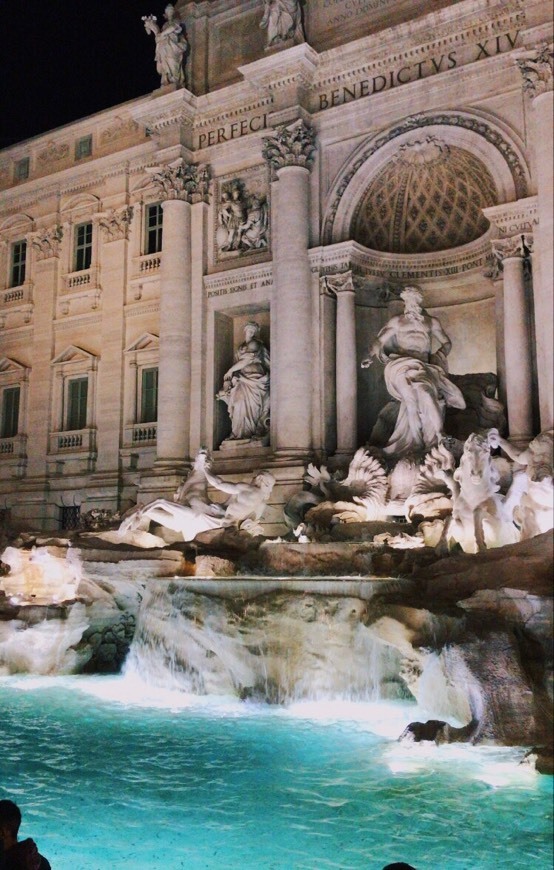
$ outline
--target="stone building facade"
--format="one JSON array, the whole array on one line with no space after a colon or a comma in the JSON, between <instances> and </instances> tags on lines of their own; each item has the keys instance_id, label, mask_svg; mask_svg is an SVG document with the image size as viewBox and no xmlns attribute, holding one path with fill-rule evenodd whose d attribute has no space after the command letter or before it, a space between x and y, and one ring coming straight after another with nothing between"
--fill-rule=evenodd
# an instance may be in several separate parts
<instances>
[{"instance_id":1,"label":"stone building facade","mask_svg":"<svg viewBox=\"0 0 554 870\"><path fill-rule=\"evenodd\" d=\"M208 0L178 4L187 35L186 88L173 85L0 151L0 509L33 526L51 530L72 525L79 513L95 508L119 510L161 495L170 497L200 446L210 449L217 472L239 480L256 468L270 468L277 481L267 519L269 532L279 530L282 503L300 481L306 461L327 456L346 458L368 441L387 398L380 366L359 367L370 343L397 305L399 290L408 283L421 287L427 310L439 317L451 339L450 372L459 375L495 372L512 440L522 442L552 425L553 182L552 177L552 29L550 4L544 0L438 0L432 4L402 0L306 0L293 30L280 33L275 19L262 30L263 0ZM251 320L271 360L268 433L233 440L228 407L216 397Z\"/></svg>"}]
</instances>

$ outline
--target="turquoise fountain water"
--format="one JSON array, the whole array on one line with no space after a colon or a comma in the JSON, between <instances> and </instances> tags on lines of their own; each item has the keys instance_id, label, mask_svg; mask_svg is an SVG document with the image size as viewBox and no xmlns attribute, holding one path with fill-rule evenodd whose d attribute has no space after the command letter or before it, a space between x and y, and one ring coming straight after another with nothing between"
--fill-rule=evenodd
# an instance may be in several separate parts
<instances>
[{"instance_id":1,"label":"turquoise fountain water","mask_svg":"<svg viewBox=\"0 0 554 870\"><path fill-rule=\"evenodd\" d=\"M536 870L552 867L552 780L519 765L522 750L457 746L404 746L395 740L405 724L419 715L410 703L303 703L286 709L151 689L130 677L1 678L1 723L0 797L13 797L24 808L24 835L33 835L55 870L172 870L176 868L240 868L244 870L323 870L329 868L378 870L392 860L406 860L421 870L514 870L529 866Z\"/></svg>"}]
</instances>

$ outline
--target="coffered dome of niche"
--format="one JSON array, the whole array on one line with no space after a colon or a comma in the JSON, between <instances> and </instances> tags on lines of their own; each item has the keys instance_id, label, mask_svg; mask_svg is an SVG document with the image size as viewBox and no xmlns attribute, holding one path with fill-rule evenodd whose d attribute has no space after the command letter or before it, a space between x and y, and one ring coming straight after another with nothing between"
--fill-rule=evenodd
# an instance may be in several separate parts
<instances>
[{"instance_id":1,"label":"coffered dome of niche","mask_svg":"<svg viewBox=\"0 0 554 870\"><path fill-rule=\"evenodd\" d=\"M377 251L406 254L435 252L454 248L477 239L487 230L489 223L482 213L483 208L497 204L497 190L490 172L478 158L462 148L448 144L431 135L402 144L395 155L374 177L362 198L355 214L352 227L352 238L362 244Z\"/></svg>"}]
</instances>

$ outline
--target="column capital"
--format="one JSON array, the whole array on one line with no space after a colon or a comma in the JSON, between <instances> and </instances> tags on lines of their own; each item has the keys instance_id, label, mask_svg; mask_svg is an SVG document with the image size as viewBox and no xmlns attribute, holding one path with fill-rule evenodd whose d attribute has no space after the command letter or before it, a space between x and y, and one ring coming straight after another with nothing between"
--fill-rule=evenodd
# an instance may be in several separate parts
<instances>
[{"instance_id":1,"label":"column capital","mask_svg":"<svg viewBox=\"0 0 554 870\"><path fill-rule=\"evenodd\" d=\"M37 261L59 256L59 248L63 235L63 229L61 225L57 224L51 227L42 229L30 235L30 241L36 255Z\"/></svg>"},{"instance_id":2,"label":"column capital","mask_svg":"<svg viewBox=\"0 0 554 870\"><path fill-rule=\"evenodd\" d=\"M111 209L105 213L94 216L94 221L103 232L105 242L117 241L128 238L129 229L133 215L133 206L125 206L119 209Z\"/></svg>"},{"instance_id":3,"label":"column capital","mask_svg":"<svg viewBox=\"0 0 554 870\"><path fill-rule=\"evenodd\" d=\"M554 46L545 42L528 51L518 52L515 59L523 79L523 90L532 99L553 90L554 72Z\"/></svg>"},{"instance_id":4,"label":"column capital","mask_svg":"<svg viewBox=\"0 0 554 870\"><path fill-rule=\"evenodd\" d=\"M336 298L341 294L350 293L355 294L355 288L351 270L340 273L320 276L320 288L323 294L332 296Z\"/></svg>"},{"instance_id":5,"label":"column capital","mask_svg":"<svg viewBox=\"0 0 554 870\"><path fill-rule=\"evenodd\" d=\"M182 158L178 159L168 164L152 167L147 170L151 176L151 180L162 200L179 200L191 203L202 201L207 201L209 190L209 167L205 164L188 164Z\"/></svg>"},{"instance_id":6,"label":"column capital","mask_svg":"<svg viewBox=\"0 0 554 870\"><path fill-rule=\"evenodd\" d=\"M533 248L533 235L529 233L524 233L505 238L490 241L493 254L499 263L503 263L504 260L512 258L522 259L532 252Z\"/></svg>"},{"instance_id":7,"label":"column capital","mask_svg":"<svg viewBox=\"0 0 554 870\"><path fill-rule=\"evenodd\" d=\"M315 131L305 123L303 119L299 119L292 123L277 126L272 134L265 137L262 150L263 157L275 171L291 166L303 167L309 170L313 164L315 153Z\"/></svg>"}]
</instances>

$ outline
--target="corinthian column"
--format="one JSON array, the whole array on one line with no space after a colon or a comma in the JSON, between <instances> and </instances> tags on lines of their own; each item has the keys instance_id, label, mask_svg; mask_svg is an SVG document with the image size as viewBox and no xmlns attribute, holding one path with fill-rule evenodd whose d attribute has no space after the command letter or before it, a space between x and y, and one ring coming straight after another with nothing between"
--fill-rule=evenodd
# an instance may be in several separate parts
<instances>
[{"instance_id":1,"label":"corinthian column","mask_svg":"<svg viewBox=\"0 0 554 870\"><path fill-rule=\"evenodd\" d=\"M152 180L163 197L163 239L160 284L160 333L157 446L156 468L160 471L179 471L189 456L190 429L191 335L191 201L207 193L207 175L205 167L191 166L179 160L167 166L159 167L152 172Z\"/></svg>"},{"instance_id":2,"label":"corinthian column","mask_svg":"<svg viewBox=\"0 0 554 870\"><path fill-rule=\"evenodd\" d=\"M553 79L553 45L543 44L530 51L518 54L517 62L523 77L524 91L531 101L531 137L535 160L538 200L538 226L535 232L535 251L533 263L536 267L533 281L541 430L552 428L554 415L554 383L553 378L554 364L552 328L554 312L553 302L554 294L554 168L552 156L553 148L554 102Z\"/></svg>"},{"instance_id":3,"label":"corinthian column","mask_svg":"<svg viewBox=\"0 0 554 870\"><path fill-rule=\"evenodd\" d=\"M503 291L505 367L506 395L510 440L516 443L527 444L533 435L532 404L532 370L529 314L525 293L524 268L523 260L525 252L525 247L530 248L533 239L528 235L519 235L515 237L492 241L493 252L503 267Z\"/></svg>"},{"instance_id":4,"label":"corinthian column","mask_svg":"<svg viewBox=\"0 0 554 870\"><path fill-rule=\"evenodd\" d=\"M273 226L273 271L274 283L272 304L271 443L276 451L289 456L305 457L312 447L312 424L313 352L312 343L313 315L311 273L308 255L309 233L309 176L315 150L313 131L301 120L277 127L272 135L266 138L262 153L275 172L278 181L274 186L273 209L277 216Z\"/></svg>"},{"instance_id":5,"label":"corinthian column","mask_svg":"<svg viewBox=\"0 0 554 870\"><path fill-rule=\"evenodd\" d=\"M335 367L336 393L337 453L351 455L355 452L357 444L357 374L356 351L355 306L355 290L350 271L344 274L325 276L321 279L325 289L335 296L337 302L336 317L336 354Z\"/></svg>"}]
</instances>

